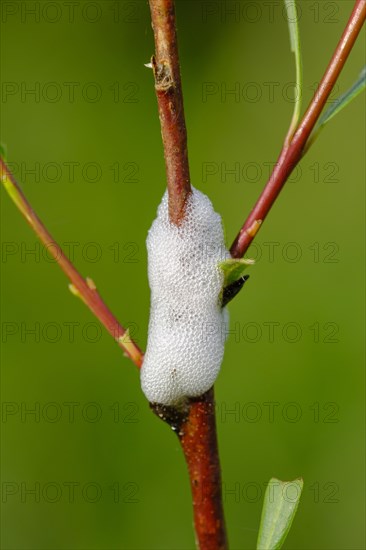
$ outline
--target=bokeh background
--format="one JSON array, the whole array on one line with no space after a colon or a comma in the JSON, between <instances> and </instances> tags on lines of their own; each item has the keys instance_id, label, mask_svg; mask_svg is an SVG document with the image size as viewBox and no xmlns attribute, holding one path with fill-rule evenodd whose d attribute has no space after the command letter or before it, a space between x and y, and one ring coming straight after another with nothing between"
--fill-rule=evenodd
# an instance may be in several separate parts
<instances>
[{"instance_id":1,"label":"bokeh background","mask_svg":"<svg viewBox=\"0 0 366 550\"><path fill-rule=\"evenodd\" d=\"M365 97L360 97L329 125L291 178L247 256L258 258L246 287L229 307L232 328L216 390L218 425L227 523L232 549L254 549L265 485L273 475L282 479L305 478L303 497L285 549L364 549L364 261ZM2 549L7 550L161 550L194 549L190 493L185 465L177 438L152 414L140 389L138 372L82 303L67 290L67 281L1 189L2 229ZM145 349L149 309L145 239L165 187L164 164L152 74L145 66L154 50L147 2L98 0L94 2L2 2L2 138L15 174L34 208L84 276L91 276L114 313ZM208 195L222 216L229 246L267 179L270 165L275 161L292 114L294 67L282 2L246 1L233 2L177 1L177 15L192 183ZM304 64L304 107L327 64L352 9L352 0L330 2L302 1L300 23ZM365 62L365 33L361 35L331 99L351 85Z\"/></svg>"}]
</instances>

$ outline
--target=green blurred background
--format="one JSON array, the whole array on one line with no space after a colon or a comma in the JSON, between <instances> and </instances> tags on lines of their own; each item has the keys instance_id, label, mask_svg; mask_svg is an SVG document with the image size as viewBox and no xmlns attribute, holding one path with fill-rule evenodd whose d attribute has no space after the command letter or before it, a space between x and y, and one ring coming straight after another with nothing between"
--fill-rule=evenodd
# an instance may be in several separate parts
<instances>
[{"instance_id":1,"label":"green blurred background","mask_svg":"<svg viewBox=\"0 0 366 550\"><path fill-rule=\"evenodd\" d=\"M232 333L216 388L225 506L231 549L254 549L265 486L271 476L289 480L301 475L305 482L303 498L285 549L364 549L364 369L364 241L365 97L360 97L327 127L289 182L248 254L258 259L244 290L229 307ZM194 549L190 493L185 464L177 439L150 411L139 385L138 372L82 303L69 293L65 277L52 262L2 188L1 193L2 223L2 548L8 550ZM151 71L144 67L154 50L147 2L2 2L2 139L16 175L31 203L53 235L72 255L79 272L93 278L108 305L145 349L149 309L145 239L165 187L164 161ZM292 113L293 60L281 2L197 2L176 2L192 183L208 195L223 218L229 246L258 195L277 156ZM330 2L302 1L300 26L304 61L304 107L310 99L316 82L320 79L352 9L352 0ZM338 93L350 86L365 62L365 33L361 34L339 82Z\"/></svg>"}]
</instances>

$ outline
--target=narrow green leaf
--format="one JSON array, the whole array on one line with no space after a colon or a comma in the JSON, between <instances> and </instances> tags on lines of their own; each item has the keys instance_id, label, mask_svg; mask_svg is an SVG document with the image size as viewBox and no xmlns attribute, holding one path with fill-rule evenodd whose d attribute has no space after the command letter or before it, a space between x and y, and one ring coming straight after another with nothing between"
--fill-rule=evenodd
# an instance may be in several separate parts
<instances>
[{"instance_id":1,"label":"narrow green leaf","mask_svg":"<svg viewBox=\"0 0 366 550\"><path fill-rule=\"evenodd\" d=\"M273 550L281 548L290 529L293 520L297 510L303 487L303 481L301 478L293 481L284 482L273 477L269 482L265 493L260 526L257 544L257 550Z\"/></svg>"},{"instance_id":2,"label":"narrow green leaf","mask_svg":"<svg viewBox=\"0 0 366 550\"><path fill-rule=\"evenodd\" d=\"M324 126L328 122L336 115L364 90L366 86L366 65L360 73L358 78L352 86L343 94L338 98L335 101L328 109L320 118L318 124L320 126Z\"/></svg>"},{"instance_id":3,"label":"narrow green leaf","mask_svg":"<svg viewBox=\"0 0 366 550\"><path fill-rule=\"evenodd\" d=\"M296 96L293 116L287 136L286 141L290 141L297 127L300 118L301 110L301 105L303 85L302 78L302 63L301 46L298 21L299 18L295 0L284 0L286 9L288 25L290 37L290 41L291 51L295 54L296 76Z\"/></svg>"},{"instance_id":4,"label":"narrow green leaf","mask_svg":"<svg viewBox=\"0 0 366 550\"><path fill-rule=\"evenodd\" d=\"M243 276L244 272L247 268L249 266L254 264L254 260L250 259L229 259L224 261L219 264L221 268L224 272L224 287L226 287L238 280Z\"/></svg>"},{"instance_id":5,"label":"narrow green leaf","mask_svg":"<svg viewBox=\"0 0 366 550\"><path fill-rule=\"evenodd\" d=\"M338 97L330 107L323 113L313 131L306 145L306 151L314 141L315 141L326 124L360 94L366 88L366 65L360 73L358 78L355 82L345 93Z\"/></svg>"}]
</instances>

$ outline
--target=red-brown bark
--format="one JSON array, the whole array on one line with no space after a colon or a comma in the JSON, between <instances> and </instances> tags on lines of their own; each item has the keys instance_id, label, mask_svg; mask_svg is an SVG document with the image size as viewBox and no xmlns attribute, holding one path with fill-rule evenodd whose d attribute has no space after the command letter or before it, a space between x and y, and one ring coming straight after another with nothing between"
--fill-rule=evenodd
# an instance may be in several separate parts
<instances>
[{"instance_id":1,"label":"red-brown bark","mask_svg":"<svg viewBox=\"0 0 366 550\"><path fill-rule=\"evenodd\" d=\"M150 0L150 8L155 41L155 54L152 59L152 64L155 80L155 85L164 150L169 200L169 212L170 220L177 226L183 218L186 200L191 190L187 146L187 135L185 122L176 31L174 0Z\"/></svg>"},{"instance_id":2,"label":"red-brown bark","mask_svg":"<svg viewBox=\"0 0 366 550\"><path fill-rule=\"evenodd\" d=\"M307 110L294 135L288 147L285 145L282 150L272 173L262 193L234 241L230 250L232 257L239 258L244 255L270 210L291 173L301 159L307 141L343 68L348 57L353 47L366 18L366 0L357 0L355 4L351 15L333 56Z\"/></svg>"},{"instance_id":3,"label":"red-brown bark","mask_svg":"<svg viewBox=\"0 0 366 550\"><path fill-rule=\"evenodd\" d=\"M142 364L143 354L137 345L130 337L127 331L123 328L104 302L99 294L93 281L89 278L84 279L64 253L59 245L48 231L30 205L4 160L0 156L0 176L17 206L42 243L47 247L47 252L52 255L62 270L71 282L70 290L82 300L105 327L127 356L140 368Z\"/></svg>"}]
</instances>

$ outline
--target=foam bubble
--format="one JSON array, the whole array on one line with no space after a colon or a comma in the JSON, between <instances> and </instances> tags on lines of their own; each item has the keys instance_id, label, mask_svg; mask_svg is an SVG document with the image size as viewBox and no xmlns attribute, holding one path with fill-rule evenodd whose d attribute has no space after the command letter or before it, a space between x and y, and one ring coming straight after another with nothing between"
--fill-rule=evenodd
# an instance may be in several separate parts
<instances>
[{"instance_id":1,"label":"foam bubble","mask_svg":"<svg viewBox=\"0 0 366 550\"><path fill-rule=\"evenodd\" d=\"M223 273L218 264L231 256L225 246L221 217L214 210L208 197L194 188L187 202L185 219L179 227L169 222L167 191L158 209L158 214L149 231L147 240L148 260L148 274L151 291L151 305L147 348L141 372L142 389L150 402L173 405L185 398L201 395L213 385L219 372L224 352L224 346L227 329L227 314L219 303L224 280Z\"/></svg>"}]
</instances>

